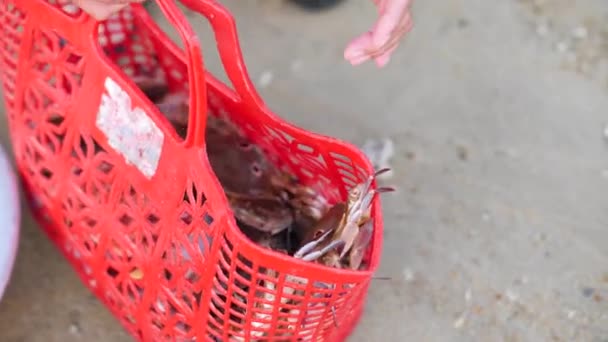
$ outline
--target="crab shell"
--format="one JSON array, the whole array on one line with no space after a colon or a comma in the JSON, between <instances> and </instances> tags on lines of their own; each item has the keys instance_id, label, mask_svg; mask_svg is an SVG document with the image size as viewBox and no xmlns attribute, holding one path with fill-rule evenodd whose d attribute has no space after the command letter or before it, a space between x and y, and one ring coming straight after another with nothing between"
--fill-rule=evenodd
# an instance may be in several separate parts
<instances>
[{"instance_id":1,"label":"crab shell","mask_svg":"<svg viewBox=\"0 0 608 342\"><path fill-rule=\"evenodd\" d=\"M293 216L291 210L278 198L269 198L255 197L249 198L245 196L239 196L235 194L226 193L236 219L248 226L256 229L261 232L273 235L277 234L288 228L293 222Z\"/></svg>"}]
</instances>

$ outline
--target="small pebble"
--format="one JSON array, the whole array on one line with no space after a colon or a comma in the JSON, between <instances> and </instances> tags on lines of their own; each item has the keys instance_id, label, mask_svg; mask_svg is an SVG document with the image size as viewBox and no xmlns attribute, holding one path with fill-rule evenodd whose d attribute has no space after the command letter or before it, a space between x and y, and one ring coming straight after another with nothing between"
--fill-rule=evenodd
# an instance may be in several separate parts
<instances>
[{"instance_id":1,"label":"small pebble","mask_svg":"<svg viewBox=\"0 0 608 342\"><path fill-rule=\"evenodd\" d=\"M76 323L71 323L69 327L69 333L73 335L79 335L81 333L81 329L79 325Z\"/></svg>"},{"instance_id":2,"label":"small pebble","mask_svg":"<svg viewBox=\"0 0 608 342\"><path fill-rule=\"evenodd\" d=\"M414 273L411 269L407 268L403 270L403 279L407 282L411 282L414 278Z\"/></svg>"},{"instance_id":3,"label":"small pebble","mask_svg":"<svg viewBox=\"0 0 608 342\"><path fill-rule=\"evenodd\" d=\"M588 30L583 26L579 26L581 27L576 27L572 32L572 36L577 39L586 39L588 36Z\"/></svg>"},{"instance_id":4,"label":"small pebble","mask_svg":"<svg viewBox=\"0 0 608 342\"><path fill-rule=\"evenodd\" d=\"M592 296L594 293L595 292L593 288L587 287L585 288L583 288L582 292L583 296L587 297L587 298Z\"/></svg>"},{"instance_id":5,"label":"small pebble","mask_svg":"<svg viewBox=\"0 0 608 342\"><path fill-rule=\"evenodd\" d=\"M466 312L462 314L453 322L453 326L455 329L459 329L463 327L466 321Z\"/></svg>"},{"instance_id":6,"label":"small pebble","mask_svg":"<svg viewBox=\"0 0 608 342\"><path fill-rule=\"evenodd\" d=\"M537 25L536 32L539 36L544 37L549 33L549 29L547 24L542 23Z\"/></svg>"},{"instance_id":7,"label":"small pebble","mask_svg":"<svg viewBox=\"0 0 608 342\"><path fill-rule=\"evenodd\" d=\"M564 53L568 51L569 50L569 46L567 42L561 41L563 42L558 42L556 45L556 50L560 53Z\"/></svg>"},{"instance_id":8,"label":"small pebble","mask_svg":"<svg viewBox=\"0 0 608 342\"><path fill-rule=\"evenodd\" d=\"M260 87L263 88L265 88L271 84L273 80L274 76L274 74L270 71L266 70L268 71L264 71L261 75L258 82Z\"/></svg>"},{"instance_id":9,"label":"small pebble","mask_svg":"<svg viewBox=\"0 0 608 342\"><path fill-rule=\"evenodd\" d=\"M567 318L569 319L573 319L576 315L576 311L574 310L568 310L567 314Z\"/></svg>"},{"instance_id":10,"label":"small pebble","mask_svg":"<svg viewBox=\"0 0 608 342\"><path fill-rule=\"evenodd\" d=\"M509 289L505 291L505 296L509 301L513 302L517 301L519 297L518 297L517 293Z\"/></svg>"},{"instance_id":11,"label":"small pebble","mask_svg":"<svg viewBox=\"0 0 608 342\"><path fill-rule=\"evenodd\" d=\"M469 157L469 151L467 147L462 145L458 145L460 146L457 146L457 154L459 159L463 161L467 161Z\"/></svg>"}]
</instances>

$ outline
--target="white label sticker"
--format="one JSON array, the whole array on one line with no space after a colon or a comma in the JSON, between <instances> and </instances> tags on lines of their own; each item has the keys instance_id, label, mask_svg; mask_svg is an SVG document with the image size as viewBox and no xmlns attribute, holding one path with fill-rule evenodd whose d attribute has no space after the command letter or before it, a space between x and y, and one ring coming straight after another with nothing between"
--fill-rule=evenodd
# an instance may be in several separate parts
<instances>
[{"instance_id":1,"label":"white label sticker","mask_svg":"<svg viewBox=\"0 0 608 342\"><path fill-rule=\"evenodd\" d=\"M138 107L132 108L132 101L128 94L114 81L108 77L105 82L106 93L102 94L101 102L96 119L96 125L106 136L110 146L122 155L128 163L136 167L149 179L155 174L162 150L164 135L161 131L142 109Z\"/></svg>"}]
</instances>

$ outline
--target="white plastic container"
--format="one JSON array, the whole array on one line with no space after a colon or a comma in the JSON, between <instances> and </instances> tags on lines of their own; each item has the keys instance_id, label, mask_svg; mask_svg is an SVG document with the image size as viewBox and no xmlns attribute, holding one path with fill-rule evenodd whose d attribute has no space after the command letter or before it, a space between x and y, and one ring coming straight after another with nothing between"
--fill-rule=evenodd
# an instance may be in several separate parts
<instances>
[{"instance_id":1,"label":"white plastic container","mask_svg":"<svg viewBox=\"0 0 608 342\"><path fill-rule=\"evenodd\" d=\"M18 187L18 181L7 154L0 144L0 300L3 295L11 275L16 255L19 238L21 215L21 211Z\"/></svg>"}]
</instances>

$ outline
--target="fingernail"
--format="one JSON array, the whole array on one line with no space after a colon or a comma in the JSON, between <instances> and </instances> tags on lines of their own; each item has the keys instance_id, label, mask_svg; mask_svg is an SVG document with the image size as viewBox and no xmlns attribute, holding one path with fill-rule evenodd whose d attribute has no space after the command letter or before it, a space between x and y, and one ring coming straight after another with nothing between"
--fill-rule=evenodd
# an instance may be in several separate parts
<instances>
[{"instance_id":1,"label":"fingernail","mask_svg":"<svg viewBox=\"0 0 608 342\"><path fill-rule=\"evenodd\" d=\"M364 51L361 49L352 49L350 50L346 50L344 56L347 59L353 59L362 57L364 55Z\"/></svg>"}]
</instances>

